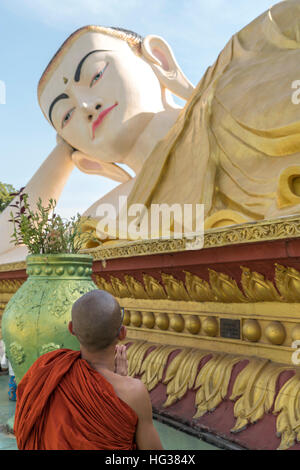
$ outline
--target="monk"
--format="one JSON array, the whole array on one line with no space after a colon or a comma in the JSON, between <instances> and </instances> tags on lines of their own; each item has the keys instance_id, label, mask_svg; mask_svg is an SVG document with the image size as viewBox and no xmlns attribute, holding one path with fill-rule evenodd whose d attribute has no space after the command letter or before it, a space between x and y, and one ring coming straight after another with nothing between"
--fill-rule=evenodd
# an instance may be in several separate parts
<instances>
[{"instance_id":1,"label":"monk","mask_svg":"<svg viewBox=\"0 0 300 470\"><path fill-rule=\"evenodd\" d=\"M14 431L19 450L128 450L139 449L143 450L162 449L162 445L152 420L152 408L149 395L142 381L128 376L128 366L125 346L116 344L126 338L126 328L122 324L121 308L115 298L105 291L95 290L76 300L72 310L72 320L69 324L70 333L76 336L80 344L80 351L61 349L44 354L31 367L18 385Z\"/></svg>"}]
</instances>

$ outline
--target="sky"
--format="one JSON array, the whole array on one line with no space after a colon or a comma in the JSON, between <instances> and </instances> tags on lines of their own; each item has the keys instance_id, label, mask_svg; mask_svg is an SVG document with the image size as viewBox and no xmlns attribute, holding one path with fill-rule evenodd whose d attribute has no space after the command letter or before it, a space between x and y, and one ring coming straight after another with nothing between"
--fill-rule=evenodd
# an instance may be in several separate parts
<instances>
[{"instance_id":1,"label":"sky","mask_svg":"<svg viewBox=\"0 0 300 470\"><path fill-rule=\"evenodd\" d=\"M0 0L0 101L5 86L5 104L0 104L0 181L11 184L18 188L25 185L55 146L55 132L43 115L38 105L36 89L39 79L48 63L66 38L78 28L89 24L120 27L132 30L144 36L151 34L162 36L170 45L178 62L185 74L194 85L198 83L207 68L212 64L231 36L237 32L266 10L276 2L268 0L61 0ZM103 177L84 174L75 168L64 190L58 205L59 212L66 217L82 212L118 184Z\"/></svg>"}]
</instances>

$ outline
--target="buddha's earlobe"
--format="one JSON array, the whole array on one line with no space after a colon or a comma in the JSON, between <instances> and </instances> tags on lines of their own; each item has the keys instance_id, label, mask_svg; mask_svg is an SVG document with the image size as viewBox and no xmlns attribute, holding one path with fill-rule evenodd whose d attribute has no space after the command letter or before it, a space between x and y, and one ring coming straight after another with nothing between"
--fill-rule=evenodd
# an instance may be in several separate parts
<instances>
[{"instance_id":1,"label":"buddha's earlobe","mask_svg":"<svg viewBox=\"0 0 300 470\"><path fill-rule=\"evenodd\" d=\"M161 37L152 35L149 35L144 38L142 45L142 50L143 56L151 66L158 78L162 86L166 88L176 95L183 99L188 100L193 92L195 88L183 73L176 60L169 44Z\"/></svg>"},{"instance_id":2,"label":"buddha's earlobe","mask_svg":"<svg viewBox=\"0 0 300 470\"><path fill-rule=\"evenodd\" d=\"M124 183L128 181L133 178L126 171L117 165L113 163L109 163L97 160L90 157L79 151L75 151L72 155L72 159L77 168L81 171L88 174L95 174L106 177L115 181L119 182Z\"/></svg>"}]
</instances>

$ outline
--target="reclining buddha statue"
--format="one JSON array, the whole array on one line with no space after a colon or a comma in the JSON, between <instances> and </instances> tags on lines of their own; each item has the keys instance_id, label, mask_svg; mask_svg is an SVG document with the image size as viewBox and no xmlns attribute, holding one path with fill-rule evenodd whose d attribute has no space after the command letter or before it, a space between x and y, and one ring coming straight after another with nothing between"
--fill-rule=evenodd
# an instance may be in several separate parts
<instances>
[{"instance_id":1,"label":"reclining buddha statue","mask_svg":"<svg viewBox=\"0 0 300 470\"><path fill-rule=\"evenodd\" d=\"M57 134L57 145L25 188L32 204L40 197L46 202L51 197L57 200L74 166L86 173L103 175L119 182L118 186L87 209L84 215L96 220L99 203L117 204L119 196L128 196L127 205L138 203L149 207L153 204L204 204L205 227L208 229L300 213L300 107L297 103L295 85L300 77L298 66L300 58L300 0L287 0L273 6L232 37L221 52L213 65L208 68L198 85L194 88L180 68L169 45L161 37L149 35L144 38L135 33L122 29L87 25L73 33L63 44L44 71L38 86L38 99L42 112ZM25 247L12 248L8 209L1 214L0 263L23 260L26 255ZM172 94L187 101L182 109L174 102ZM134 178L125 171L123 163L135 172Z\"/></svg>"}]
</instances>

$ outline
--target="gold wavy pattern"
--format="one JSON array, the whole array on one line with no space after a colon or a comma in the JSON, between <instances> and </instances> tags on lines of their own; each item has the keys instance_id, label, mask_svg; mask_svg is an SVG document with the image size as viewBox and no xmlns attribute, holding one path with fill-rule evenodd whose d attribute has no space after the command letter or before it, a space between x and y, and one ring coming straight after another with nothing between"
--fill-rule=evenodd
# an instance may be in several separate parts
<instances>
[{"instance_id":1,"label":"gold wavy pattern","mask_svg":"<svg viewBox=\"0 0 300 470\"><path fill-rule=\"evenodd\" d=\"M267 360L256 359L252 358L249 363L239 374L234 384L232 394L230 398L232 400L238 399L234 406L234 415L237 419L235 426L231 431L238 432L246 428L249 423L254 423L262 418L265 413L269 413L273 405L276 391L276 382L281 372L287 369L287 367L281 367Z\"/></svg>"},{"instance_id":2,"label":"gold wavy pattern","mask_svg":"<svg viewBox=\"0 0 300 470\"><path fill-rule=\"evenodd\" d=\"M193 418L199 418L209 411L213 411L226 397L232 370L234 365L241 361L241 357L224 354L214 354L212 358L204 366L200 371L197 377L194 388L199 390L196 392L195 403L197 407L197 411Z\"/></svg>"},{"instance_id":3,"label":"gold wavy pattern","mask_svg":"<svg viewBox=\"0 0 300 470\"><path fill-rule=\"evenodd\" d=\"M162 272L160 280L146 274L142 275L142 282L127 274L121 279L115 276L109 276L109 280L98 274L95 275L95 281L98 287L107 291L119 298L154 299L162 299L203 302L211 301L227 303L260 302L268 301L281 302L300 302L300 272L292 267L288 267L275 263L274 268L274 281L266 279L264 275L255 271L251 271L248 267L241 266L241 275L240 279L241 289L235 279L224 273L208 269L209 282L190 272L183 270L184 280L178 279L173 275ZM26 280L0 280L0 293L14 293L22 284Z\"/></svg>"},{"instance_id":4,"label":"gold wavy pattern","mask_svg":"<svg viewBox=\"0 0 300 470\"><path fill-rule=\"evenodd\" d=\"M261 302L300 302L300 272L294 268L280 265L276 263L274 267L274 282L265 278L263 274L251 270L247 267L241 266L241 274L240 281L242 290L238 285L235 279L224 273L208 269L209 282L202 279L197 275L183 270L184 281L168 273L162 273L160 281L151 276L144 274L142 278L143 282L136 280L132 275L126 275L123 280L111 275L108 280L96 274L96 282L99 288L103 289L120 298L153 299L163 299L187 301L208 302L210 301L228 303Z\"/></svg>"},{"instance_id":5,"label":"gold wavy pattern","mask_svg":"<svg viewBox=\"0 0 300 470\"><path fill-rule=\"evenodd\" d=\"M286 382L279 392L275 402L273 414L278 414L276 424L276 428L278 437L281 437L281 443L279 449L281 450L285 450L292 446L297 442L300 442L300 382L299 373Z\"/></svg>"},{"instance_id":6,"label":"gold wavy pattern","mask_svg":"<svg viewBox=\"0 0 300 470\"><path fill-rule=\"evenodd\" d=\"M195 349L187 350L189 349L184 349L174 358L167 370L165 378L162 383L167 384L167 388L166 392L168 397L163 406L167 407L179 400L185 395L187 391L193 389L197 374L199 365L202 359L209 354L209 352L205 352Z\"/></svg>"},{"instance_id":7,"label":"gold wavy pattern","mask_svg":"<svg viewBox=\"0 0 300 470\"><path fill-rule=\"evenodd\" d=\"M193 390L195 394L195 403L196 412L193 418L198 419L208 412L213 412L228 396L229 386L234 366L240 363L248 361L236 374L231 395L228 399L235 401L234 410L235 424L231 431L233 433L241 432L247 427L260 420L273 409L273 414L277 416L276 421L277 436L281 437L280 449L287 449L300 440L300 375L296 375L286 381L277 394L278 378L283 371L295 371L295 369L266 360L222 353L212 354L208 351L204 351L193 348L180 348L173 346L155 344L142 341L130 342L128 348L129 372L131 376L140 376L150 392L160 383L165 384L167 398L163 406L167 408L183 398L189 390ZM207 359L204 365L200 366L203 359ZM169 354L177 352L171 359Z\"/></svg>"},{"instance_id":8,"label":"gold wavy pattern","mask_svg":"<svg viewBox=\"0 0 300 470\"><path fill-rule=\"evenodd\" d=\"M164 369L168 358L170 354L179 348L176 347L161 345L154 349L150 352L144 360L141 369L142 376L141 377L142 382L144 383L149 391L153 390L157 385L158 383L162 381Z\"/></svg>"}]
</instances>

